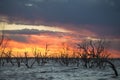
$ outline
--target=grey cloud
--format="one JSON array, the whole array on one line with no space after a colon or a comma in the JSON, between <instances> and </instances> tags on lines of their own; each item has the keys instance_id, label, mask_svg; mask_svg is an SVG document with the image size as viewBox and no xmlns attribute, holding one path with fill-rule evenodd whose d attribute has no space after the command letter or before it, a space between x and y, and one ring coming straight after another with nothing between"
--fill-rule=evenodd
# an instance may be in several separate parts
<instances>
[{"instance_id":1,"label":"grey cloud","mask_svg":"<svg viewBox=\"0 0 120 80\"><path fill-rule=\"evenodd\" d=\"M42 31L35 29L22 29L20 30L4 30L4 32L6 36L7 37L11 39L12 40L19 42L28 43L29 41L29 37L30 39L31 35L35 35L39 36L43 35L47 37L47 36L51 36L54 37L52 36L57 37L63 37L64 34L64 36L69 34L65 33L67 34L60 32L46 31L40 30Z\"/></svg>"},{"instance_id":2,"label":"grey cloud","mask_svg":"<svg viewBox=\"0 0 120 80\"><path fill-rule=\"evenodd\" d=\"M21 35L12 34L12 36L10 33L8 37L12 40L19 42L28 43L28 40L29 36Z\"/></svg>"},{"instance_id":3,"label":"grey cloud","mask_svg":"<svg viewBox=\"0 0 120 80\"><path fill-rule=\"evenodd\" d=\"M7 34L23 34L27 35L36 34L40 34L40 31L35 29L24 29L20 30L5 30L3 31Z\"/></svg>"},{"instance_id":4,"label":"grey cloud","mask_svg":"<svg viewBox=\"0 0 120 80\"><path fill-rule=\"evenodd\" d=\"M95 32L101 36L104 35L114 35L119 36L120 34L119 32L120 28L120 0L10 0L12 1L5 0L1 0L0 3L0 14L8 17L8 23L28 24L38 25L41 24L45 25L49 25L66 24L70 24L74 25L76 31L82 28L86 28L94 32ZM96 26L86 27L81 27L81 25L85 25L86 24L90 25L94 25ZM38 31L34 32L37 33L37 32Z\"/></svg>"},{"instance_id":5,"label":"grey cloud","mask_svg":"<svg viewBox=\"0 0 120 80\"><path fill-rule=\"evenodd\" d=\"M63 38L69 39L72 40L74 39L79 40L77 39L81 38L79 39L84 38L87 36L81 35L81 37L78 37L79 35L68 33L59 32L47 31L40 30L34 29L22 29L20 30L4 30L4 31L8 38L9 38L15 41L20 42L28 43L29 41L29 37L30 39L31 35L36 35L40 37L42 36L49 37L50 36L54 38L54 37L62 39ZM70 38L65 37L67 36L70 36Z\"/></svg>"}]
</instances>

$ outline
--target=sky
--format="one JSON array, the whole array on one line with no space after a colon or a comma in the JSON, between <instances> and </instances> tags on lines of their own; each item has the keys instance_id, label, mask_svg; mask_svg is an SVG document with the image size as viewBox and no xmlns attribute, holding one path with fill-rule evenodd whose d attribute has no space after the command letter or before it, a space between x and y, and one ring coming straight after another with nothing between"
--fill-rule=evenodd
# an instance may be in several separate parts
<instances>
[{"instance_id":1,"label":"sky","mask_svg":"<svg viewBox=\"0 0 120 80\"><path fill-rule=\"evenodd\" d=\"M101 38L105 38L107 40L111 42L109 50L113 57L120 57L120 6L120 0L0 0L0 30L4 29L1 27L4 27L6 37L10 39L8 47L19 53L21 53L21 51L29 51L33 49L34 48L39 48L41 52L42 51L46 51L44 49L46 44L49 44L49 48L51 52L50 56L52 54L56 55L61 52L64 43L68 46L73 46L74 43L80 42L85 39L96 40ZM52 52L56 52L56 53L52 53Z\"/></svg>"}]
</instances>

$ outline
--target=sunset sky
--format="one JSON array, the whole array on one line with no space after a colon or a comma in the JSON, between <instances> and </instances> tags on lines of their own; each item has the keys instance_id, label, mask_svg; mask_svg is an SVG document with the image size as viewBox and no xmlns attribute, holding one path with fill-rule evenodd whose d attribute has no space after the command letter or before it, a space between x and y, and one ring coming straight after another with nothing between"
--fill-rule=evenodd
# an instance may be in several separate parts
<instances>
[{"instance_id":1,"label":"sunset sky","mask_svg":"<svg viewBox=\"0 0 120 80\"><path fill-rule=\"evenodd\" d=\"M112 57L119 57L120 59L120 0L0 0L0 31L3 30L3 26L5 31L5 36L10 39L7 46L9 50L10 48L16 54L20 54L26 51L30 52L31 54L32 49L37 48L40 52L44 53L45 49L45 45L48 44L48 49L50 50L48 55L52 56L53 55L57 56L62 50L64 46L68 46L72 52L76 49L72 48L76 46L74 44L82 41L86 39L91 40L97 40L103 38L107 39L106 40L111 42L109 48L109 54L110 52Z\"/></svg>"}]
</instances>

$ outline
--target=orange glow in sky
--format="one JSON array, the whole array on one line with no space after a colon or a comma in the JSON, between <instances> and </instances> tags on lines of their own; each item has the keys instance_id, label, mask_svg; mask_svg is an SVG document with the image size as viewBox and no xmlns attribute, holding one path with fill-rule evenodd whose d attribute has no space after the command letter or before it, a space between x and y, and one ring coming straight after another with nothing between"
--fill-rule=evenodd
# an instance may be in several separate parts
<instances>
[{"instance_id":1,"label":"orange glow in sky","mask_svg":"<svg viewBox=\"0 0 120 80\"><path fill-rule=\"evenodd\" d=\"M9 24L5 24L4 30L14 30L31 29L35 29L41 31L45 31L56 32L51 34L47 33L33 34L5 34L9 39L10 37L10 39L6 48L6 51L11 50L12 50L12 54L16 57L17 56L24 56L24 52L28 52L30 57L34 56L33 53L34 53L33 50L35 49L40 53L44 55L46 50L46 45L48 45L48 52L47 56L52 56L57 57L61 55L61 53L64 53L64 48L67 48L68 46L69 55L72 55L73 53L76 49L74 45L76 44L74 43L81 42L83 38L80 37L80 36L86 36L84 38L84 39L93 40L99 40L98 38L94 38L89 35L96 36L96 34L92 32L91 32L88 30L82 30L80 31L81 33L75 33L75 35L73 35L72 31L61 28L48 26L41 25L39 26L25 25ZM110 52L112 57L120 57L119 52L120 51L115 50L111 50L111 52ZM60 32L60 35L55 33ZM81 35L79 36L76 35L78 34ZM0 29L1 31L2 29L2 28ZM78 37L79 37L81 38L79 39ZM15 37L16 36L18 37Z\"/></svg>"},{"instance_id":2,"label":"orange glow in sky","mask_svg":"<svg viewBox=\"0 0 120 80\"><path fill-rule=\"evenodd\" d=\"M34 54L33 50L36 49L37 51L38 52L42 54L43 56L45 53L46 43L48 46L48 51L49 49L47 56L51 57L49 56L56 57L61 56L61 53L64 53L64 48L67 48L68 46L69 50L68 49L69 55L72 55L73 53L76 49L74 46L74 42L75 43L73 39L73 41L69 39L69 37L70 36L66 36L66 38L62 38L64 39L56 37L44 36L31 35L27 43L14 41L15 40L10 40L8 44L6 49L7 51L12 50L12 52L14 55L15 56L24 56L24 52L28 52L29 53L28 55L29 57L33 57L34 55L32 54ZM119 52L120 51L112 50L110 51L111 55L110 57L112 57L116 58L120 56L119 54L118 56ZM72 43L67 43L70 42ZM68 39L66 39L67 37Z\"/></svg>"}]
</instances>

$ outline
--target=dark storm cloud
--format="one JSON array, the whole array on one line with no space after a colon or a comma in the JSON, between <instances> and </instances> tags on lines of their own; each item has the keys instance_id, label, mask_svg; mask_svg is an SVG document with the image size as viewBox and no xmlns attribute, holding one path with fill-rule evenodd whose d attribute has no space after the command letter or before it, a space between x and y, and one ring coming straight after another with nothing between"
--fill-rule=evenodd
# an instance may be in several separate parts
<instances>
[{"instance_id":1,"label":"dark storm cloud","mask_svg":"<svg viewBox=\"0 0 120 80\"><path fill-rule=\"evenodd\" d=\"M0 3L0 14L8 17L8 22L11 23L30 24L35 24L52 25L56 25L56 23L61 24L70 24L75 25L76 30L77 30L84 27L78 26L81 25L87 24L92 25L97 25L94 27L85 27L88 29L101 35L120 35L119 31L120 29L120 0L1 0Z\"/></svg>"}]
</instances>

